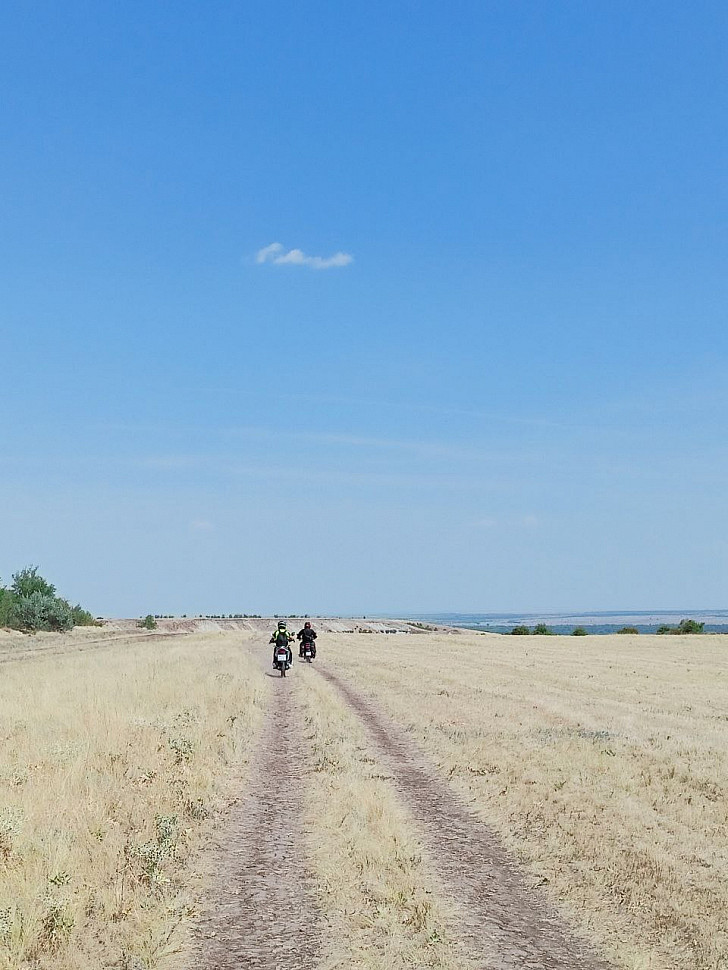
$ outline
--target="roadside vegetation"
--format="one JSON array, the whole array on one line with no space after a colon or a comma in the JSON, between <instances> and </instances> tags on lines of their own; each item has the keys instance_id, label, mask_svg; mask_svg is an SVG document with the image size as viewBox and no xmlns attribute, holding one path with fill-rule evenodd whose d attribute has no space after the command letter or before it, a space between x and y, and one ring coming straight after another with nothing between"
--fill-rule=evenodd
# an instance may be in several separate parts
<instances>
[{"instance_id":1,"label":"roadside vegetation","mask_svg":"<svg viewBox=\"0 0 728 970\"><path fill-rule=\"evenodd\" d=\"M241 773L250 746L255 740L266 687L260 669L235 641L206 634L148 644L132 640L94 651L5 663L0 682L0 970L97 970L100 966L127 970L153 970L165 965L194 909L189 889L191 861L209 838L211 825L230 795L229 782Z\"/></svg>"},{"instance_id":2,"label":"roadside vegetation","mask_svg":"<svg viewBox=\"0 0 728 970\"><path fill-rule=\"evenodd\" d=\"M327 924L321 970L345 967L357 970L422 967L444 970L469 970L468 960L456 942L457 935L453 915L423 854L407 814L399 803L389 780L382 775L361 722L342 700L338 692L313 671L306 671L294 681L306 708L305 727L314 765L309 784L309 804L317 806L308 824L311 853L322 896L322 911Z\"/></svg>"},{"instance_id":3,"label":"roadside vegetation","mask_svg":"<svg viewBox=\"0 0 728 970\"><path fill-rule=\"evenodd\" d=\"M457 638L434 635L415 639L395 655L385 637L370 637L366 651L357 650L355 637L340 637L325 654L357 688L366 692L421 744L443 776L532 870L533 876L619 966L633 970L721 970L728 965L728 882L728 719L725 700L727 669L724 636L703 635L699 654L686 640L643 635L634 639L617 636L587 637L576 652L569 636L521 640L465 635Z\"/></svg>"},{"instance_id":4,"label":"roadside vegetation","mask_svg":"<svg viewBox=\"0 0 728 970\"><path fill-rule=\"evenodd\" d=\"M4 627L30 633L41 631L56 632L68 631L75 626L98 625L92 615L78 604L74 606L67 600L57 595L55 586L40 575L37 566L28 566L13 574L11 586L7 587L0 582L0 627Z\"/></svg>"}]
</instances>

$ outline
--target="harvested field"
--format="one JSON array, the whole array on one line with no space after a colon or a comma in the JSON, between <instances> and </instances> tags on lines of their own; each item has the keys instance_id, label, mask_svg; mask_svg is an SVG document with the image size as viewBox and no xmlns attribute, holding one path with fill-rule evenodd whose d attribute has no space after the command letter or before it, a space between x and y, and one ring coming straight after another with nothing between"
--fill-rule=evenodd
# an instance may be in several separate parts
<instances>
[{"instance_id":1,"label":"harvested field","mask_svg":"<svg viewBox=\"0 0 728 970\"><path fill-rule=\"evenodd\" d=\"M528 865L536 882L542 882L562 908L622 967L714 970L728 966L728 700L728 637L501 637L472 634L461 638L423 637L393 642L371 635L362 651L360 638L342 637L325 650L326 663L348 683L365 692L428 753L441 775Z\"/></svg>"},{"instance_id":2,"label":"harvested field","mask_svg":"<svg viewBox=\"0 0 728 970\"><path fill-rule=\"evenodd\" d=\"M724 683L728 673L728 640L721 637L511 637L419 631L417 635L322 631L315 665L295 664L287 679L272 677L265 630L157 631L90 630L63 637L0 638L0 970L188 970L252 966L274 970L383 970L419 966L442 970L617 967L633 970L724 970L727 966L728 872L728 719Z\"/></svg>"},{"instance_id":3,"label":"harvested field","mask_svg":"<svg viewBox=\"0 0 728 970\"><path fill-rule=\"evenodd\" d=\"M357 713L377 744L378 761L390 770L392 781L417 824L418 833L443 882L443 894L460 902L459 923L455 937L464 943L473 957L477 954L487 955L486 965L494 968L519 967L543 970L609 970L590 946L574 934L549 904L545 893L522 873L516 861L507 854L497 838L434 773L415 745L368 701L324 668L323 676L336 686Z\"/></svg>"}]
</instances>

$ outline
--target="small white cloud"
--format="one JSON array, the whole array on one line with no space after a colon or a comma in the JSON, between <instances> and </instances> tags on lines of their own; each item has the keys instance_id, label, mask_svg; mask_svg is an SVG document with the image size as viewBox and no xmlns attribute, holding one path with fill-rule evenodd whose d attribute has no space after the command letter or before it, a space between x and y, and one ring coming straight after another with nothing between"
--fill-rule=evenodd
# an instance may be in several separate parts
<instances>
[{"instance_id":1,"label":"small white cloud","mask_svg":"<svg viewBox=\"0 0 728 970\"><path fill-rule=\"evenodd\" d=\"M348 266L353 261L353 257L349 254L342 252L338 252L329 257L313 256L306 255L301 249L291 249L286 253L282 244L276 242L264 247L257 252L255 259L257 264L271 263L275 265L292 265L307 266L313 269L325 269Z\"/></svg>"},{"instance_id":2,"label":"small white cloud","mask_svg":"<svg viewBox=\"0 0 728 970\"><path fill-rule=\"evenodd\" d=\"M189 524L191 530L197 532L206 532L214 530L214 524L208 520L192 520Z\"/></svg>"},{"instance_id":3,"label":"small white cloud","mask_svg":"<svg viewBox=\"0 0 728 970\"><path fill-rule=\"evenodd\" d=\"M283 248L282 244L278 243L273 243L259 250L256 255L256 263L261 264L266 262L275 260L275 257L279 255Z\"/></svg>"}]
</instances>

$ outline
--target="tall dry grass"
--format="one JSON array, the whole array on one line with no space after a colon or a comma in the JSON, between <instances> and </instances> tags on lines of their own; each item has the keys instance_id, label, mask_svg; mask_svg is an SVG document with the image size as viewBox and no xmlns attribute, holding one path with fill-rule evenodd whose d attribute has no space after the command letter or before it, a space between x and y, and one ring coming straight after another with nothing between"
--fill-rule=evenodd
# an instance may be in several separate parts
<instances>
[{"instance_id":1,"label":"tall dry grass","mask_svg":"<svg viewBox=\"0 0 728 970\"><path fill-rule=\"evenodd\" d=\"M426 967L441 970L468 970L469 964L456 942L457 932L452 911L442 897L441 890L422 853L410 821L387 778L381 774L361 724L332 687L311 670L298 668L295 683L305 710L305 724L314 769L308 787L310 853L320 887L321 903L326 927L321 970L394 970L398 968Z\"/></svg>"},{"instance_id":2,"label":"tall dry grass","mask_svg":"<svg viewBox=\"0 0 728 970\"><path fill-rule=\"evenodd\" d=\"M215 815L226 801L225 783L240 770L257 727L264 689L261 671L240 647L241 634L191 637L147 643L119 643L100 651L4 664L0 670L0 969L5 970L85 970L102 967L145 970L161 966L176 944L176 931L191 914L194 902L185 888L188 862L204 842Z\"/></svg>"},{"instance_id":3,"label":"tall dry grass","mask_svg":"<svg viewBox=\"0 0 728 970\"><path fill-rule=\"evenodd\" d=\"M624 967L687 970L720 970L728 966L728 637L499 637L473 636L341 637L326 646L326 656L400 722L429 753L441 772L529 865L566 910Z\"/></svg>"}]
</instances>

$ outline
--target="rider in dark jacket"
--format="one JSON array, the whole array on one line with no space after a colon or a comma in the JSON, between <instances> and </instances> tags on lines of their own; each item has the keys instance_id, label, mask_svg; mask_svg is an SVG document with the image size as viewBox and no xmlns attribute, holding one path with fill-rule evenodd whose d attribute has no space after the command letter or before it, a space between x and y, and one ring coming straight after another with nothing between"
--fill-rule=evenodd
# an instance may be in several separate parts
<instances>
[{"instance_id":1,"label":"rider in dark jacket","mask_svg":"<svg viewBox=\"0 0 728 970\"><path fill-rule=\"evenodd\" d=\"M288 631L286 621L279 620L276 629L271 636L269 643L274 644L273 655L273 666L276 666L276 653L279 647L284 646L287 651L289 665L292 661L292 652L289 645L294 639L293 635Z\"/></svg>"},{"instance_id":2,"label":"rider in dark jacket","mask_svg":"<svg viewBox=\"0 0 728 970\"><path fill-rule=\"evenodd\" d=\"M306 643L310 644L313 658L316 658L316 642L317 634L311 625L310 621L306 621L303 628L296 634L296 638L300 641L299 648L299 657L303 657L303 648Z\"/></svg>"}]
</instances>

